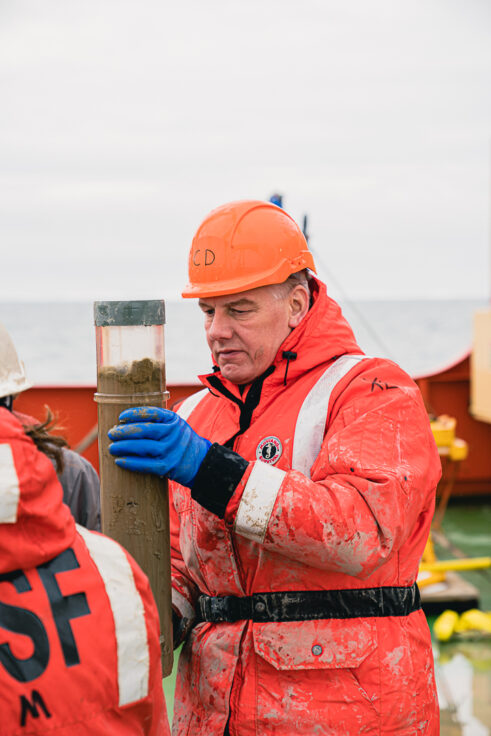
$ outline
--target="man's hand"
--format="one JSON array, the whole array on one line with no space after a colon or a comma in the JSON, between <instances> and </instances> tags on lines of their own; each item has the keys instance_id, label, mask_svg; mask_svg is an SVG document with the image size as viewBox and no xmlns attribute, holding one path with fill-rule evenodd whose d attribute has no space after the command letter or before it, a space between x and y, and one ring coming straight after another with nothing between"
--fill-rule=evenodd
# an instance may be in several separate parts
<instances>
[{"instance_id":1,"label":"man's hand","mask_svg":"<svg viewBox=\"0 0 491 736\"><path fill-rule=\"evenodd\" d=\"M109 447L109 452L118 459L114 460L119 467L134 471L165 476L183 485L191 487L200 466L211 445L209 441L196 433L187 422L171 411L154 407L143 407L124 410L119 417L121 424L109 430L108 435L112 443Z\"/></svg>"}]
</instances>

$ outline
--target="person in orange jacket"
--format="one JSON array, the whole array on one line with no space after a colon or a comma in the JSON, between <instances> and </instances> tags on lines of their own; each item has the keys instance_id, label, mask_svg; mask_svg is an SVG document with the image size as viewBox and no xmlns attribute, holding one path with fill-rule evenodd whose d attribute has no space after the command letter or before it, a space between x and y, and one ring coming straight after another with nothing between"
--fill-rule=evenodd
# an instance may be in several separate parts
<instances>
[{"instance_id":1,"label":"person in orange jacket","mask_svg":"<svg viewBox=\"0 0 491 736\"><path fill-rule=\"evenodd\" d=\"M352 736L371 734L436 736L440 729L430 635L416 584L418 565L428 537L441 466L425 408L416 383L390 360L365 356L336 303L328 296L325 285L313 275L316 266L300 228L283 209L267 202L243 201L221 206L206 217L194 237L189 258L190 281L182 296L198 298L214 363L214 372L200 378L205 388L186 399L175 413L157 408L137 408L122 413L119 426L110 431L111 451L120 467L167 476L172 480L171 528L173 603L176 619L176 643L183 639L174 706L173 735L290 736L301 734Z\"/></svg>"},{"instance_id":2,"label":"person in orange jacket","mask_svg":"<svg viewBox=\"0 0 491 736\"><path fill-rule=\"evenodd\" d=\"M72 512L76 522L89 529L101 531L100 496L100 484L97 472L88 460L67 446L67 441L61 436L52 432L56 424L48 407L47 416L44 422L15 410L14 403L18 395L32 387L32 383L26 376L23 364L20 360L13 342L4 325L0 323L0 402L12 411L15 416L21 421L27 434L33 439L37 447L47 455L54 465L63 490L63 499Z\"/></svg>"},{"instance_id":3,"label":"person in orange jacket","mask_svg":"<svg viewBox=\"0 0 491 736\"><path fill-rule=\"evenodd\" d=\"M0 733L4 736L55 733L60 736L167 736L170 732L162 686L158 612L146 577L132 558L113 540L76 524L68 508L62 501L62 489L52 464L46 455L38 450L21 423L7 407L3 396L0 400Z\"/></svg>"}]
</instances>

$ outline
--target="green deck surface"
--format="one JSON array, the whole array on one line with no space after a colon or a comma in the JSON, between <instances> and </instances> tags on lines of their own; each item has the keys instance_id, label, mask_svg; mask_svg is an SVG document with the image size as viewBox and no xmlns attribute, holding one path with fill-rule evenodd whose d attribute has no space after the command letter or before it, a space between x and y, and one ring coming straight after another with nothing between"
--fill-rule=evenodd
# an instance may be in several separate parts
<instances>
[{"instance_id":1,"label":"green deck surface","mask_svg":"<svg viewBox=\"0 0 491 736\"><path fill-rule=\"evenodd\" d=\"M163 686L165 698L166 700L167 710L170 722L172 722L173 710L173 705L175 685L177 670L177 666L180 648L174 652L174 663L172 673L167 677L163 679Z\"/></svg>"},{"instance_id":2,"label":"green deck surface","mask_svg":"<svg viewBox=\"0 0 491 736\"><path fill-rule=\"evenodd\" d=\"M433 638L436 673L441 710L441 736L491 736L491 638L477 637L461 641L453 639L443 645ZM491 556L491 501L477 504L454 503L448 506L443 523L443 532L449 541L470 557ZM467 572L461 575L478 588L480 595L480 609L491 612L491 570L479 572ZM178 653L175 652L173 673L163 681L169 716L172 720L173 704ZM456 556L435 544L438 559L448 559ZM435 618L429 618L429 624L431 629Z\"/></svg>"}]
</instances>

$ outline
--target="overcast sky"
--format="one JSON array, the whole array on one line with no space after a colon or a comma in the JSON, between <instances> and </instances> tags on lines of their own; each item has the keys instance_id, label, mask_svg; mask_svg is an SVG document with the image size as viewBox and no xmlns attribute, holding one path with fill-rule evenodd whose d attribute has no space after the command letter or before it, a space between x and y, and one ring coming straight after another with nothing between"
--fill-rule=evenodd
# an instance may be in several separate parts
<instances>
[{"instance_id":1,"label":"overcast sky","mask_svg":"<svg viewBox=\"0 0 491 736\"><path fill-rule=\"evenodd\" d=\"M206 213L218 204L241 198L267 199L274 191L283 192L285 207L298 221L308 212L312 246L322 276L336 297L338 287L350 298L486 298L490 291L491 9L490 0L162 0L0 0L0 299L90 299L175 298L186 281L187 255L192 235Z\"/></svg>"}]
</instances>

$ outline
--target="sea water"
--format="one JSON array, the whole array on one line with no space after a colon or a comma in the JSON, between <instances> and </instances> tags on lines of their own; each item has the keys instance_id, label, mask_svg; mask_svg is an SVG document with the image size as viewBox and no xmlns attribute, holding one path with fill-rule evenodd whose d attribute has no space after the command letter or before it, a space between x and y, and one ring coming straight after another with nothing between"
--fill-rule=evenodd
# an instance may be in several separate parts
<instances>
[{"instance_id":1,"label":"sea water","mask_svg":"<svg viewBox=\"0 0 491 736\"><path fill-rule=\"evenodd\" d=\"M457 361L471 348L473 332L473 316L476 310L488 306L484 300L456 300L382 301L340 302L343 312L353 328L360 347L368 355L391 358L414 377L435 372ZM95 337L92 302L0 302L0 319L9 331L20 357L24 361L28 378L37 385L96 385ZM165 330L167 383L193 384L197 382L197 375L211 371L211 359L204 335L202 315L195 300L166 301L166 323Z\"/></svg>"}]
</instances>

